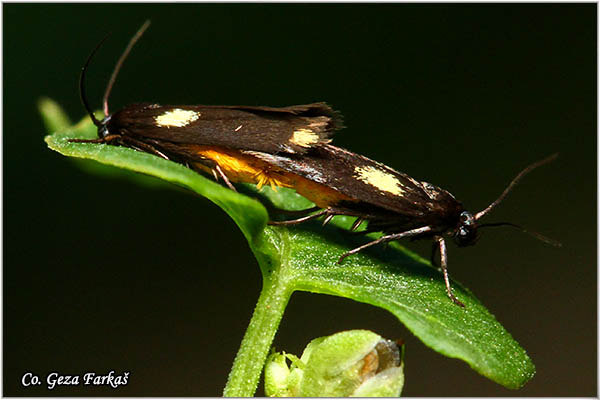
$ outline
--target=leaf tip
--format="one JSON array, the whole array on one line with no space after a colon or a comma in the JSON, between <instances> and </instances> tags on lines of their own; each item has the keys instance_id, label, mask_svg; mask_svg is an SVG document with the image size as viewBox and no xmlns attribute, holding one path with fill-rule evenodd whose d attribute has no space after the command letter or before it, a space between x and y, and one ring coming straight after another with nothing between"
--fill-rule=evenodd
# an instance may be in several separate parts
<instances>
[{"instance_id":1,"label":"leaf tip","mask_svg":"<svg viewBox=\"0 0 600 400\"><path fill-rule=\"evenodd\" d=\"M72 125L72 124L69 118L62 108L53 100L47 97L40 97L37 102L37 107L42 117L45 126L48 132L54 132L66 129Z\"/></svg>"}]
</instances>

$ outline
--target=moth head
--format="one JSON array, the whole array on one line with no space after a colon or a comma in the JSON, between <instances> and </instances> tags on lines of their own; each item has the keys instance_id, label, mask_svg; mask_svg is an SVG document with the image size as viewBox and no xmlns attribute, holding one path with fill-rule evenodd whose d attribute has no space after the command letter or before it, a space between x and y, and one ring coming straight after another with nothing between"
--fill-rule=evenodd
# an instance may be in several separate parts
<instances>
[{"instance_id":1,"label":"moth head","mask_svg":"<svg viewBox=\"0 0 600 400\"><path fill-rule=\"evenodd\" d=\"M478 237L477 230L478 226L476 221L474 217L471 213L467 211L463 211L460 215L458 224L454 231L453 237L456 244L460 247L472 245L476 242Z\"/></svg>"},{"instance_id":2,"label":"moth head","mask_svg":"<svg viewBox=\"0 0 600 400\"><path fill-rule=\"evenodd\" d=\"M97 125L98 131L98 138L103 139L110 134L109 126L109 122L111 118L111 114L100 121L99 125Z\"/></svg>"}]
</instances>

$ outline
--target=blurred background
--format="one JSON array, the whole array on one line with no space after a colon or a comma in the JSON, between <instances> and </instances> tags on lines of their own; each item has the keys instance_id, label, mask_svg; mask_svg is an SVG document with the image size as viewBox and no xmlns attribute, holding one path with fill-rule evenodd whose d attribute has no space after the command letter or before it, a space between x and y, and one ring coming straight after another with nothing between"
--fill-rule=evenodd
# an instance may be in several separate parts
<instances>
[{"instance_id":1,"label":"blurred background","mask_svg":"<svg viewBox=\"0 0 600 400\"><path fill-rule=\"evenodd\" d=\"M531 356L538 374L521 391L508 390L478 375L461 361L446 358L427 348L386 311L340 298L295 292L273 345L297 355L311 339L346 329L370 329L388 338L406 339L406 396L597 396L596 133L596 5L451 4L154 4L150 5L4 4L4 135L4 267L3 396L220 396L262 284L259 268L238 228L218 207L179 188L151 188L86 173L72 161L46 148L45 129L35 107L41 95L58 100L75 122L85 116L76 87L80 68L100 39L113 32L90 67L87 93L97 110L114 64L130 38L146 18L153 24L123 66L111 98L111 111L138 100L166 104L232 104L281 106L325 100L344 114L347 128L337 134L334 143L449 190L473 212L485 208L524 166L558 151L559 160L530 174L493 214L493 220L518 223L564 243L560 250L507 228L488 229L475 248L448 247L451 276L472 290ZM116 390L104 387L69 387L49 391L43 386L23 388L20 379L27 371L43 376L55 370L64 374L104 373L130 371L129 384ZM429 258L430 242L407 243L408 247Z\"/></svg>"}]
</instances>

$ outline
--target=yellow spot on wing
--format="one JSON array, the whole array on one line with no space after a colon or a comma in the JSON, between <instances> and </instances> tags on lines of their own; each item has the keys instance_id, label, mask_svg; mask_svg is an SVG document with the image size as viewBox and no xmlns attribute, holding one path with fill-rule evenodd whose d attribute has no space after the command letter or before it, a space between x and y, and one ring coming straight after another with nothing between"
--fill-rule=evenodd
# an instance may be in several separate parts
<instances>
[{"instance_id":1,"label":"yellow spot on wing","mask_svg":"<svg viewBox=\"0 0 600 400\"><path fill-rule=\"evenodd\" d=\"M319 142L319 135L310 129L306 129L302 128L295 131L290 139L290 142L296 145L303 147L309 147Z\"/></svg>"},{"instance_id":2,"label":"yellow spot on wing","mask_svg":"<svg viewBox=\"0 0 600 400\"><path fill-rule=\"evenodd\" d=\"M372 166L357 166L354 171L356 178L382 191L388 192L397 195L402 195L404 191L401 188L400 182L392 174Z\"/></svg>"},{"instance_id":3,"label":"yellow spot on wing","mask_svg":"<svg viewBox=\"0 0 600 400\"><path fill-rule=\"evenodd\" d=\"M162 127L184 127L192 122L196 121L200 117L201 113L191 110L177 109L172 110L168 111L161 115L155 117L156 125Z\"/></svg>"}]
</instances>

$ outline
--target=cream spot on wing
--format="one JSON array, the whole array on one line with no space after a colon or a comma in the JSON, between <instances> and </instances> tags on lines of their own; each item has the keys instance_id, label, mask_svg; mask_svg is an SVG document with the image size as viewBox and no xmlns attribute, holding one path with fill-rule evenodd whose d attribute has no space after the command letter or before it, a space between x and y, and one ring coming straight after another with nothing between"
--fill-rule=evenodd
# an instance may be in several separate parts
<instances>
[{"instance_id":1,"label":"cream spot on wing","mask_svg":"<svg viewBox=\"0 0 600 400\"><path fill-rule=\"evenodd\" d=\"M195 121L202 115L198 112L190 110L178 109L174 109L169 111L168 111L161 115L155 117L156 125L162 127L184 127L189 124Z\"/></svg>"},{"instance_id":2,"label":"cream spot on wing","mask_svg":"<svg viewBox=\"0 0 600 400\"><path fill-rule=\"evenodd\" d=\"M313 131L309 129L302 128L295 131L290 139L290 142L298 146L305 147L309 147L319 142L319 135Z\"/></svg>"},{"instance_id":3,"label":"cream spot on wing","mask_svg":"<svg viewBox=\"0 0 600 400\"><path fill-rule=\"evenodd\" d=\"M405 192L401 188L400 182L391 174L380 169L370 166L358 166L354 168L355 177L358 179L369 185L373 186L381 191L389 192L395 195L401 195Z\"/></svg>"}]
</instances>

